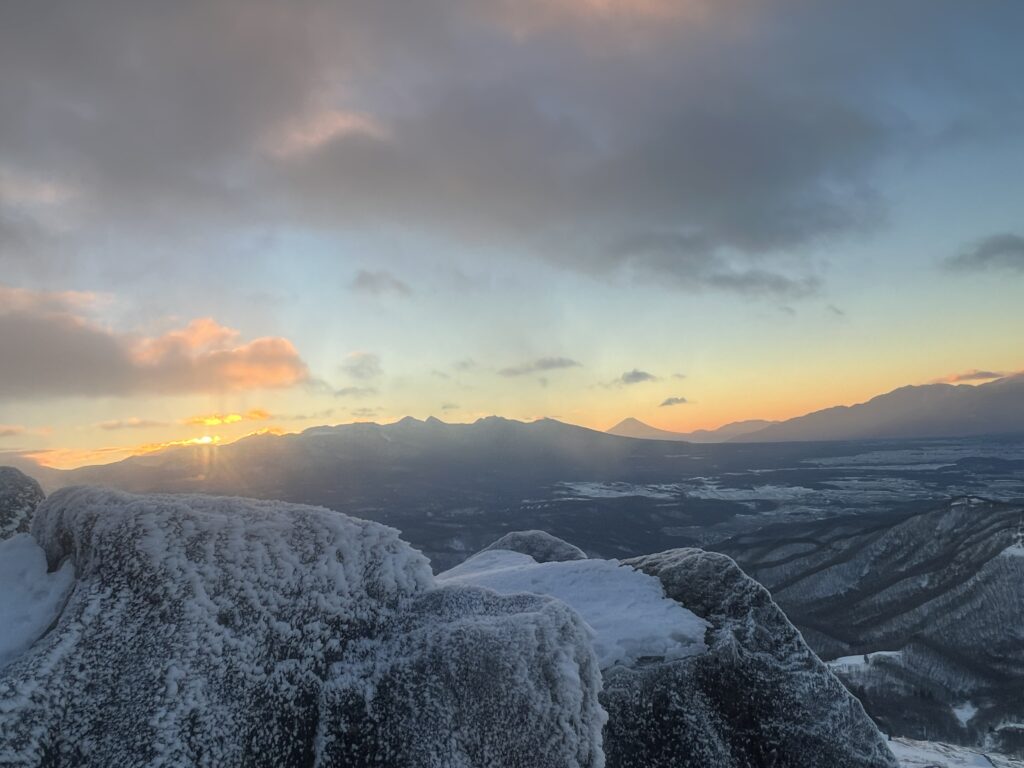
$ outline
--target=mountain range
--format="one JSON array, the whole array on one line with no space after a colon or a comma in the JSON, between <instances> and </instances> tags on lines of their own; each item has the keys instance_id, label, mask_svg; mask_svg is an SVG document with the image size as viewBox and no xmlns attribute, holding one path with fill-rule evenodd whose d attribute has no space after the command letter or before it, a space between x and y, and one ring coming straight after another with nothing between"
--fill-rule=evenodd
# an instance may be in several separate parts
<instances>
[{"instance_id":1,"label":"mountain range","mask_svg":"<svg viewBox=\"0 0 1024 768\"><path fill-rule=\"evenodd\" d=\"M658 429L633 418L627 418L607 431L612 434L644 439L698 442L771 442L960 437L1024 433L1024 372L979 385L937 383L902 387L853 406L835 406L779 422L753 420L731 423L717 429L682 433Z\"/></svg>"}]
</instances>

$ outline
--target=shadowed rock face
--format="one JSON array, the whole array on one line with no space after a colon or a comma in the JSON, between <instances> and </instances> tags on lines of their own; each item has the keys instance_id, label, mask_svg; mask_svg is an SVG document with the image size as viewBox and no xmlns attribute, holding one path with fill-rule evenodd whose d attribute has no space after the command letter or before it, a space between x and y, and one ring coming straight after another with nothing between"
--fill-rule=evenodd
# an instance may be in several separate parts
<instances>
[{"instance_id":1,"label":"shadowed rock face","mask_svg":"<svg viewBox=\"0 0 1024 768\"><path fill-rule=\"evenodd\" d=\"M587 555L577 547L544 531L536 530L510 532L480 551L499 550L515 551L529 556L539 563L569 561L586 559Z\"/></svg>"},{"instance_id":2,"label":"shadowed rock face","mask_svg":"<svg viewBox=\"0 0 1024 768\"><path fill-rule=\"evenodd\" d=\"M0 541L18 533L29 532L32 516L36 508L44 499L43 491L37 482L13 467L0 467Z\"/></svg>"},{"instance_id":3,"label":"shadowed rock face","mask_svg":"<svg viewBox=\"0 0 1024 768\"><path fill-rule=\"evenodd\" d=\"M0 672L0 764L16 766L164 766L237 765L285 768L327 765L587 767L602 765L600 673L582 621L562 603L534 595L504 597L471 587L435 587L426 559L399 539L395 530L318 508L237 499L193 496L135 496L92 489L64 489L39 507L31 530L52 568L69 558L76 573L74 589L53 628Z\"/></svg>"},{"instance_id":4,"label":"shadowed rock face","mask_svg":"<svg viewBox=\"0 0 1024 768\"><path fill-rule=\"evenodd\" d=\"M649 768L689 766L800 768L811 766L842 768L892 767L897 765L880 734L861 707L809 648L764 588L745 575L729 557L693 549L678 549L623 562L661 580L667 595L712 624L706 638L708 653L676 661L606 669L603 700L610 716L604 741L609 766L613 768Z\"/></svg>"}]
</instances>

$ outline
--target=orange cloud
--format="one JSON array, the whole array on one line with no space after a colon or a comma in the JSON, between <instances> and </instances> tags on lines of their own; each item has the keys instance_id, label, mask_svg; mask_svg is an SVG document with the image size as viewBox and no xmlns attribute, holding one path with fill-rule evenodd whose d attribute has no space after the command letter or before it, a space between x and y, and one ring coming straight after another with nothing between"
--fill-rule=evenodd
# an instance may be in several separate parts
<instances>
[{"instance_id":1,"label":"orange cloud","mask_svg":"<svg viewBox=\"0 0 1024 768\"><path fill-rule=\"evenodd\" d=\"M965 383L990 381L1004 377L1012 374L1005 371L991 371L985 370L973 369L964 372L952 374L935 380L931 383Z\"/></svg>"},{"instance_id":2,"label":"orange cloud","mask_svg":"<svg viewBox=\"0 0 1024 768\"><path fill-rule=\"evenodd\" d=\"M265 337L242 343L240 331L221 325L211 318L201 318L156 337L139 337L105 328L92 321L85 313L97 299L94 295L72 292L37 292L0 286L0 359L4 360L4 376L0 378L0 398L35 399L62 396L124 396L142 393L159 394L216 393L234 391L291 387L309 379L308 369L293 344L283 337Z\"/></svg>"},{"instance_id":3,"label":"orange cloud","mask_svg":"<svg viewBox=\"0 0 1024 768\"><path fill-rule=\"evenodd\" d=\"M265 421L271 419L271 414L265 410L261 409L254 409L243 413L212 414L206 415L195 416L182 420L184 424L192 426L215 426L238 423L244 421Z\"/></svg>"}]
</instances>

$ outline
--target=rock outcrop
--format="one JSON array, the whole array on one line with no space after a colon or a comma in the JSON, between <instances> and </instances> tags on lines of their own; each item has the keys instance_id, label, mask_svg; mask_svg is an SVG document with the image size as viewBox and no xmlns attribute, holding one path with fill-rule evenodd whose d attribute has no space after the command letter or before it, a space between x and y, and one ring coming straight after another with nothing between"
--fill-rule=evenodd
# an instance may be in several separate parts
<instances>
[{"instance_id":1,"label":"rock outcrop","mask_svg":"<svg viewBox=\"0 0 1024 768\"><path fill-rule=\"evenodd\" d=\"M6 539L18 533L29 532L33 512L44 499L44 493L36 481L13 467L0 467L0 540Z\"/></svg>"},{"instance_id":2,"label":"rock outcrop","mask_svg":"<svg viewBox=\"0 0 1024 768\"><path fill-rule=\"evenodd\" d=\"M540 530L512 531L480 551L503 550L516 552L530 556L534 560L539 563L572 561L586 559L587 555L579 548L549 533Z\"/></svg>"},{"instance_id":3,"label":"rock outcrop","mask_svg":"<svg viewBox=\"0 0 1024 768\"><path fill-rule=\"evenodd\" d=\"M506 597L473 587L436 587L426 559L400 540L395 530L319 508L238 499L195 496L138 496L80 488L58 491L37 510L32 529L52 570L70 561L76 574L72 591L52 628L0 671L0 764L12 766L326 766L330 765L567 767L596 768L602 764L599 669L584 626L576 613L554 599L529 595Z\"/></svg>"},{"instance_id":4,"label":"rock outcrop","mask_svg":"<svg viewBox=\"0 0 1024 768\"><path fill-rule=\"evenodd\" d=\"M603 701L610 716L604 739L608 765L617 768L662 768L686 766L801 768L812 765L839 768L887 768L897 765L879 732L861 706L805 644L801 636L763 588L726 556L693 549L682 549L626 560L627 564L659 579L669 596L712 624L705 638L707 653L676 661L642 664L606 670Z\"/></svg>"},{"instance_id":5,"label":"rock outcrop","mask_svg":"<svg viewBox=\"0 0 1024 768\"><path fill-rule=\"evenodd\" d=\"M558 597L577 609L593 630L603 669L602 701L608 714L604 746L608 768L805 768L810 765L837 768L894 768L898 764L862 706L810 649L765 588L746 575L729 557L696 549L678 549L623 561L591 560L539 563L523 556L530 546L503 555L499 545L535 541L533 531L520 536L511 533L438 579L444 581L482 585L503 592L531 591ZM543 552L560 550L546 536ZM672 603L679 617L658 603Z\"/></svg>"}]
</instances>

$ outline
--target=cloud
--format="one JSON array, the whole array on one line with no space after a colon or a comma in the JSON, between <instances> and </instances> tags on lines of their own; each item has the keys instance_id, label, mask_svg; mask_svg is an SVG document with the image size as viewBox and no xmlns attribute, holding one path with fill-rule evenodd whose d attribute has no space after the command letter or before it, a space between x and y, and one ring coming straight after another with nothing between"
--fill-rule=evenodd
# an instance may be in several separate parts
<instances>
[{"instance_id":1,"label":"cloud","mask_svg":"<svg viewBox=\"0 0 1024 768\"><path fill-rule=\"evenodd\" d=\"M377 389L370 387L363 387L352 386L336 389L333 393L334 396L340 398L359 398L371 396L377 394Z\"/></svg>"},{"instance_id":2,"label":"cloud","mask_svg":"<svg viewBox=\"0 0 1024 768\"><path fill-rule=\"evenodd\" d=\"M538 372L549 371L583 366L580 362L566 357L545 357L498 370L498 374L505 377L516 377Z\"/></svg>"},{"instance_id":3,"label":"cloud","mask_svg":"<svg viewBox=\"0 0 1024 768\"><path fill-rule=\"evenodd\" d=\"M359 270L349 287L355 292L378 296L388 294L403 296L408 296L412 295L412 289L404 282L385 270L373 271Z\"/></svg>"},{"instance_id":4,"label":"cloud","mask_svg":"<svg viewBox=\"0 0 1024 768\"><path fill-rule=\"evenodd\" d=\"M447 403L442 403L440 407L442 411L446 411L457 410L460 406L454 403L446 402Z\"/></svg>"},{"instance_id":5,"label":"cloud","mask_svg":"<svg viewBox=\"0 0 1024 768\"><path fill-rule=\"evenodd\" d=\"M268 411L261 409L253 409L243 413L219 413L195 416L184 419L181 423L191 426L217 426L238 423L245 421L265 421L271 419L272 415Z\"/></svg>"},{"instance_id":6,"label":"cloud","mask_svg":"<svg viewBox=\"0 0 1024 768\"><path fill-rule=\"evenodd\" d=\"M301 156L314 151L326 144L348 137L367 137L380 140L386 139L387 132L383 125L371 115L335 109L327 109L290 120L269 135L266 144L268 151L272 154L282 158Z\"/></svg>"},{"instance_id":7,"label":"cloud","mask_svg":"<svg viewBox=\"0 0 1024 768\"><path fill-rule=\"evenodd\" d=\"M87 294L39 292L0 287L0 357L4 362L4 374L0 379L0 399L33 399L74 396L94 397L145 394L178 395L292 387L308 379L308 369L291 342L281 337L265 337L242 343L239 332L208 318L193 320L187 326L152 337L121 333L97 324L86 314L94 298Z\"/></svg>"},{"instance_id":8,"label":"cloud","mask_svg":"<svg viewBox=\"0 0 1024 768\"><path fill-rule=\"evenodd\" d=\"M686 404L689 402L685 397L677 396L667 398L661 402L659 407L668 407L682 404Z\"/></svg>"},{"instance_id":9,"label":"cloud","mask_svg":"<svg viewBox=\"0 0 1024 768\"><path fill-rule=\"evenodd\" d=\"M946 260L945 267L955 271L1003 271L1024 273L1024 237L1009 232L990 236Z\"/></svg>"},{"instance_id":10,"label":"cloud","mask_svg":"<svg viewBox=\"0 0 1024 768\"><path fill-rule=\"evenodd\" d=\"M328 419L334 415L335 409L331 408L309 413L281 414L275 414L273 418L277 420L286 421L311 421Z\"/></svg>"},{"instance_id":11,"label":"cloud","mask_svg":"<svg viewBox=\"0 0 1024 768\"><path fill-rule=\"evenodd\" d=\"M453 365L454 369L459 372L467 372L473 370L478 366L475 360L471 358L466 358L456 361Z\"/></svg>"},{"instance_id":12,"label":"cloud","mask_svg":"<svg viewBox=\"0 0 1024 768\"><path fill-rule=\"evenodd\" d=\"M404 229L469 249L481 243L584 273L612 277L633 272L676 288L797 297L815 291L821 277L809 258L817 244L876 229L885 221L886 200L876 187L879 168L919 154L955 133L961 142L1019 133L1020 7L1007 2L980 14L968 4L953 2L842 2L610 0L442 0L280 4L264 0L184 0L170 4L100 4L85 13L79 0L13 4L0 27L1 156L17 173L19 199L40 199L68 214L58 227L39 218L41 229L66 238L64 252L84 252L111 232L152 243L186 232L234 234L254 228ZM16 235L0 256L31 269L47 238ZM55 194L72 178L76 195ZM981 37L993 55L975 55ZM956 77L935 61L956 62Z\"/></svg>"},{"instance_id":13,"label":"cloud","mask_svg":"<svg viewBox=\"0 0 1024 768\"><path fill-rule=\"evenodd\" d=\"M0 438L4 438L24 435L27 431L25 427L18 425L10 425L0 424Z\"/></svg>"},{"instance_id":14,"label":"cloud","mask_svg":"<svg viewBox=\"0 0 1024 768\"><path fill-rule=\"evenodd\" d=\"M378 410L374 408L357 408L350 411L353 417L364 419L373 418L378 414Z\"/></svg>"},{"instance_id":15,"label":"cloud","mask_svg":"<svg viewBox=\"0 0 1024 768\"><path fill-rule=\"evenodd\" d=\"M678 373L678 372L672 374L672 378L679 380L687 379L687 375L683 373Z\"/></svg>"},{"instance_id":16,"label":"cloud","mask_svg":"<svg viewBox=\"0 0 1024 768\"><path fill-rule=\"evenodd\" d=\"M646 382L657 381L658 377L648 372L637 369L633 369L622 374L615 382L625 385L629 385Z\"/></svg>"},{"instance_id":17,"label":"cloud","mask_svg":"<svg viewBox=\"0 0 1024 768\"><path fill-rule=\"evenodd\" d=\"M998 379L1012 374L1012 372L973 369L971 370L954 374L936 380L932 383L962 383L978 381L988 381Z\"/></svg>"},{"instance_id":18,"label":"cloud","mask_svg":"<svg viewBox=\"0 0 1024 768\"><path fill-rule=\"evenodd\" d=\"M379 378L383 373L380 359L376 354L365 352L354 352L347 356L340 366L341 371L352 378L363 381Z\"/></svg>"},{"instance_id":19,"label":"cloud","mask_svg":"<svg viewBox=\"0 0 1024 768\"><path fill-rule=\"evenodd\" d=\"M126 419L105 421L94 426L105 431L115 431L135 429L145 429L165 427L168 426L168 422L161 421L136 417L131 417Z\"/></svg>"}]
</instances>

